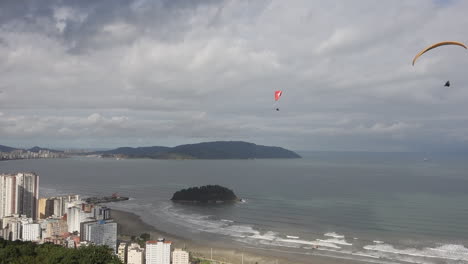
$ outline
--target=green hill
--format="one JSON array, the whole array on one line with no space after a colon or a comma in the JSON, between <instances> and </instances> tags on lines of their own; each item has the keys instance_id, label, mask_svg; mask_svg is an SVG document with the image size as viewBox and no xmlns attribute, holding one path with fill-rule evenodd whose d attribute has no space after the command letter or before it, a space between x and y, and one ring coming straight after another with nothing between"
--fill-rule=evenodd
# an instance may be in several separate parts
<instances>
[{"instance_id":1,"label":"green hill","mask_svg":"<svg viewBox=\"0 0 468 264\"><path fill-rule=\"evenodd\" d=\"M145 158L168 159L259 159L282 158L301 158L299 155L292 151L279 147L274 147L258 145L251 143L239 141L217 141L215 142L206 142L195 144L190 144L180 145L172 148L159 146L149 147L129 148L131 147L120 148L100 153L106 156L125 156L131 158Z\"/></svg>"}]
</instances>

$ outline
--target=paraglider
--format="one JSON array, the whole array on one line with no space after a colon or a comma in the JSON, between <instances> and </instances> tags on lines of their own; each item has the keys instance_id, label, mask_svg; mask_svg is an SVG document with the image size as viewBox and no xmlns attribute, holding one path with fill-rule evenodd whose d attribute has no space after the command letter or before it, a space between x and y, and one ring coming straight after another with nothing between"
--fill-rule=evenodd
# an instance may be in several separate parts
<instances>
[{"instance_id":1,"label":"paraglider","mask_svg":"<svg viewBox=\"0 0 468 264\"><path fill-rule=\"evenodd\" d=\"M282 94L282 91L278 90L279 91L275 91L274 95L275 97L275 101L278 101L280 98Z\"/></svg>"},{"instance_id":2,"label":"paraglider","mask_svg":"<svg viewBox=\"0 0 468 264\"><path fill-rule=\"evenodd\" d=\"M282 91L280 90L278 90L274 92L274 97L276 102L279 100L282 95ZM277 107L274 109L277 111L279 111L279 108Z\"/></svg>"},{"instance_id":3,"label":"paraglider","mask_svg":"<svg viewBox=\"0 0 468 264\"><path fill-rule=\"evenodd\" d=\"M414 58L412 62L413 67L414 66L416 61L424 54L429 51L433 49L441 46L452 45L463 47L463 48L468 49L468 47L464 44L460 42L452 41L444 41L446 42L442 42L436 43L424 49L417 54ZM450 83L448 80L443 87L450 87Z\"/></svg>"},{"instance_id":4,"label":"paraglider","mask_svg":"<svg viewBox=\"0 0 468 264\"><path fill-rule=\"evenodd\" d=\"M460 46L466 49L468 49L468 47L464 44L460 42L452 41L446 41L444 42L440 42L432 45L424 49L415 56L412 63L414 67L415 62L419 59L420 55L421 56L428 51L441 46L450 45L455 45Z\"/></svg>"}]
</instances>

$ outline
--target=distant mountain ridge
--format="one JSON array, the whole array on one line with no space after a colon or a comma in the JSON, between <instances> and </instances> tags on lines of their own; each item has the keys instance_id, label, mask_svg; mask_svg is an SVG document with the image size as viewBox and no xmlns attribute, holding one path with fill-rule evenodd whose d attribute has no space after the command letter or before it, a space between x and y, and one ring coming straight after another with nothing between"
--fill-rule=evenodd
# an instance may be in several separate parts
<instances>
[{"instance_id":1,"label":"distant mountain ridge","mask_svg":"<svg viewBox=\"0 0 468 264\"><path fill-rule=\"evenodd\" d=\"M213 142L206 142L194 144L187 144L174 147L155 146L151 147L139 147L135 148L127 147L118 148L113 150L98 152L97 153L106 156L122 156L132 158L145 158L168 159L258 159L281 158L302 158L297 153L280 147L264 146L242 141L217 141Z\"/></svg>"},{"instance_id":2,"label":"distant mountain ridge","mask_svg":"<svg viewBox=\"0 0 468 264\"><path fill-rule=\"evenodd\" d=\"M14 148L8 146L0 145L0 152L10 152L16 150L18 149Z\"/></svg>"},{"instance_id":3,"label":"distant mountain ridge","mask_svg":"<svg viewBox=\"0 0 468 264\"><path fill-rule=\"evenodd\" d=\"M169 151L171 149L170 147L156 146L153 146L149 147L138 147L134 148L130 147L121 147L116 149L105 151L99 152L97 153L106 154L112 154L116 155L117 154L133 156L137 156L146 155L150 156L155 155Z\"/></svg>"}]
</instances>

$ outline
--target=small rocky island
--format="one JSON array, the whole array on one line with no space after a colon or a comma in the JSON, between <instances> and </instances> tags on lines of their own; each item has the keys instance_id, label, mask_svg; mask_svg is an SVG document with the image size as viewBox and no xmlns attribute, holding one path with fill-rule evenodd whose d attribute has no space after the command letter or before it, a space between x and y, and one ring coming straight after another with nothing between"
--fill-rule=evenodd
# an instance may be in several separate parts
<instances>
[{"instance_id":1,"label":"small rocky island","mask_svg":"<svg viewBox=\"0 0 468 264\"><path fill-rule=\"evenodd\" d=\"M210 203L231 202L242 201L234 193L233 191L225 187L217 185L208 185L204 186L198 187L193 187L186 189L181 190L174 193L171 199L172 201L181 202Z\"/></svg>"},{"instance_id":2,"label":"small rocky island","mask_svg":"<svg viewBox=\"0 0 468 264\"><path fill-rule=\"evenodd\" d=\"M116 202L129 200L129 197L127 197L121 196L116 193L113 193L112 196L93 197L89 197L85 199L86 202L95 204L104 203Z\"/></svg>"}]
</instances>

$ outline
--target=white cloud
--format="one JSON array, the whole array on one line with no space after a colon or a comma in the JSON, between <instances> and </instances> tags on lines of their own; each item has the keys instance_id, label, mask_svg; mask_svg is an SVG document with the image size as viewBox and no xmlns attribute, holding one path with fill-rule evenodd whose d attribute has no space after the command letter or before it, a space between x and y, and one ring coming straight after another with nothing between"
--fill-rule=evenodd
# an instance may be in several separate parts
<instances>
[{"instance_id":1,"label":"white cloud","mask_svg":"<svg viewBox=\"0 0 468 264\"><path fill-rule=\"evenodd\" d=\"M325 149L355 148L360 149L384 149L391 144L417 149L446 137L443 144L466 143L466 122L451 118L467 110L468 89L464 69L467 61L462 50L445 47L428 54L414 67L410 64L416 51L435 41L449 39L464 41L468 19L463 12L468 4L461 1L442 6L421 0L414 1L380 2L362 0L357 2L296 1L291 3L283 1L229 1L169 6L143 1L135 2L129 7L90 5L52 5L50 14L33 13L35 24L18 15L0 26L0 75L2 81L0 98L1 120L0 137L15 143L20 139L38 145L36 141L54 143L52 136L91 142L106 138L103 144L117 146L123 138L127 142L158 144L183 143L197 139L242 139L294 148ZM282 89L285 94L277 105L273 102L273 90ZM441 87L448 78L454 87L447 89ZM368 147L363 142L362 137L368 137ZM106 15L97 11L109 9ZM278 105L280 112L272 111Z\"/></svg>"}]
</instances>

